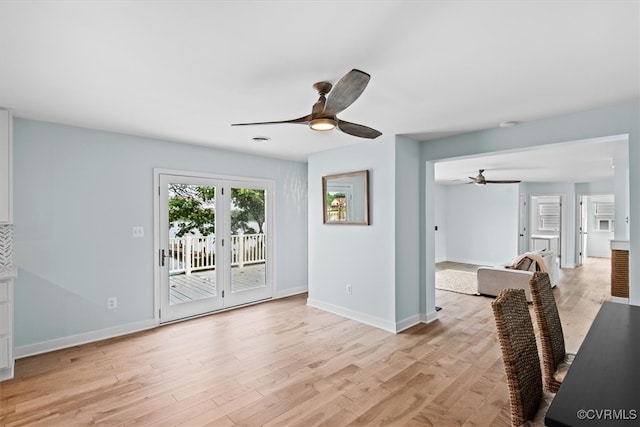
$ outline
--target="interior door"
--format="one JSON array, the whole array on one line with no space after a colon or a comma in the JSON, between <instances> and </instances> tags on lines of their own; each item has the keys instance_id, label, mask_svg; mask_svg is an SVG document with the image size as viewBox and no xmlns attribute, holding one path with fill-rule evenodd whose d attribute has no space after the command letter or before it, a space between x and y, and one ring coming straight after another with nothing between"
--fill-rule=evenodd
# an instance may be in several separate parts
<instances>
[{"instance_id":1,"label":"interior door","mask_svg":"<svg viewBox=\"0 0 640 427\"><path fill-rule=\"evenodd\" d=\"M162 173L158 175L159 189L159 231L158 257L160 300L160 324L207 313L226 308L255 302L272 297L272 217L270 213L272 186L270 182L246 181Z\"/></svg>"},{"instance_id":2,"label":"interior door","mask_svg":"<svg viewBox=\"0 0 640 427\"><path fill-rule=\"evenodd\" d=\"M219 232L223 229L224 204L218 202L222 200L222 182L213 179L178 175L161 174L159 178L160 204L159 254L161 311L160 318L161 323L194 316L223 308L223 296L224 271L220 267L225 261Z\"/></svg>"}]
</instances>

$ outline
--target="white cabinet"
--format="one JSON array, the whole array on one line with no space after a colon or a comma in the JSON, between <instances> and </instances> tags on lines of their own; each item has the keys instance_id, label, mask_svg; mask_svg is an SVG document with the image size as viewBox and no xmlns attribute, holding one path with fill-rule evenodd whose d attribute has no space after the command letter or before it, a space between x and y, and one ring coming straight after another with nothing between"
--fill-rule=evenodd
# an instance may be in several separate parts
<instances>
[{"instance_id":1,"label":"white cabinet","mask_svg":"<svg viewBox=\"0 0 640 427\"><path fill-rule=\"evenodd\" d=\"M0 276L0 381L7 379L13 378L14 363L13 358L13 279L8 279L4 276Z\"/></svg>"},{"instance_id":2,"label":"white cabinet","mask_svg":"<svg viewBox=\"0 0 640 427\"><path fill-rule=\"evenodd\" d=\"M13 220L12 185L12 116L9 111L0 109L0 224L11 224Z\"/></svg>"}]
</instances>

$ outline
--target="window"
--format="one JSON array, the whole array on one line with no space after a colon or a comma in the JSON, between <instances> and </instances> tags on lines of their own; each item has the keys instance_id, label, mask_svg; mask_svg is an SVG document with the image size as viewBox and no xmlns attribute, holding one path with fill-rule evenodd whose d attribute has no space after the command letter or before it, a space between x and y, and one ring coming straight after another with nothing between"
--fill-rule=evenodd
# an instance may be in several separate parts
<instances>
[{"instance_id":1,"label":"window","mask_svg":"<svg viewBox=\"0 0 640 427\"><path fill-rule=\"evenodd\" d=\"M560 203L541 203L538 205L539 213L539 220L538 229L546 231L558 231L560 228Z\"/></svg>"},{"instance_id":2,"label":"window","mask_svg":"<svg viewBox=\"0 0 640 427\"><path fill-rule=\"evenodd\" d=\"M595 229L598 231L602 231L609 232L613 231L614 221L614 202L594 202Z\"/></svg>"}]
</instances>

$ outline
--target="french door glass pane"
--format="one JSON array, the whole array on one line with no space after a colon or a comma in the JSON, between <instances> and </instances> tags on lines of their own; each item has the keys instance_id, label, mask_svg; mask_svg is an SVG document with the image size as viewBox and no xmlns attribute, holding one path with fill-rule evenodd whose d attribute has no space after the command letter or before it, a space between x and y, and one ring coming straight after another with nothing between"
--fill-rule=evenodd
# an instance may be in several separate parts
<instances>
[{"instance_id":1,"label":"french door glass pane","mask_svg":"<svg viewBox=\"0 0 640 427\"><path fill-rule=\"evenodd\" d=\"M266 215L265 190L261 189L237 188L231 188L231 222L230 226L231 236L231 292L235 293L265 287L266 283L266 272L265 263L267 256Z\"/></svg>"},{"instance_id":2,"label":"french door glass pane","mask_svg":"<svg viewBox=\"0 0 640 427\"><path fill-rule=\"evenodd\" d=\"M168 200L169 236L167 259L169 266L169 305L175 305L215 297L219 294L216 281L216 234L215 225L216 203L216 188L212 186L168 183Z\"/></svg>"}]
</instances>

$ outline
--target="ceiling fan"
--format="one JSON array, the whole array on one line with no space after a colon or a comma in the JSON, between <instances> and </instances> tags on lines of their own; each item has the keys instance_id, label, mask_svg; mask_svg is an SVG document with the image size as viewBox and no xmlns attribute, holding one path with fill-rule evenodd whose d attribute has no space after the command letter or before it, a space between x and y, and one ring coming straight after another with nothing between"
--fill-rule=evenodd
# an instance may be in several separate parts
<instances>
[{"instance_id":1,"label":"ceiling fan","mask_svg":"<svg viewBox=\"0 0 640 427\"><path fill-rule=\"evenodd\" d=\"M484 169L479 169L479 174L475 177L469 177L472 181L468 184L484 185L489 184L501 184L520 183L520 180L488 180L483 176Z\"/></svg>"},{"instance_id":2,"label":"ceiling fan","mask_svg":"<svg viewBox=\"0 0 640 427\"><path fill-rule=\"evenodd\" d=\"M311 114L295 119L279 121L231 124L235 126L291 123L298 124L307 124L311 129L319 131L326 131L337 128L343 132L357 137L373 139L381 135L381 132L366 126L341 120L336 115L351 105L362 94L370 79L370 75L357 69L352 69L333 86L327 82L317 82L313 86L319 94L319 100L313 105Z\"/></svg>"}]
</instances>

